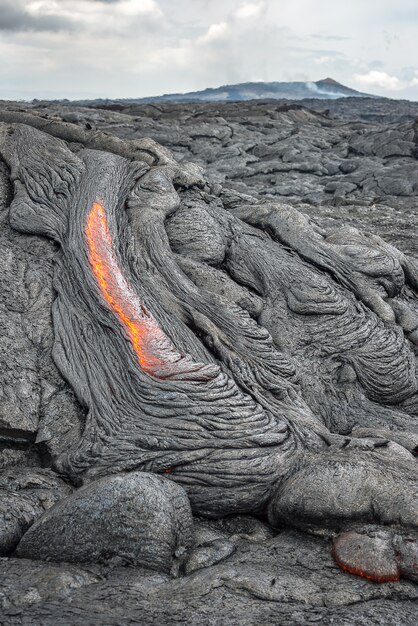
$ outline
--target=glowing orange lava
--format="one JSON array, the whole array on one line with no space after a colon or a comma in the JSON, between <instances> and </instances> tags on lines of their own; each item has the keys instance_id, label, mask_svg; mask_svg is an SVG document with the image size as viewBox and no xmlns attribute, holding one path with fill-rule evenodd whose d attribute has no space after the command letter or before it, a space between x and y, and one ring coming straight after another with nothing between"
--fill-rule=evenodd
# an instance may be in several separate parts
<instances>
[{"instance_id":1,"label":"glowing orange lava","mask_svg":"<svg viewBox=\"0 0 418 626\"><path fill-rule=\"evenodd\" d=\"M137 356L141 368L148 373L156 375L163 369L181 359L181 355L177 352L169 339L159 327L155 319L144 307L119 266L113 247L112 239L105 210L100 202L94 202L87 217L85 228L85 233L88 249L88 259L103 297L111 310L118 318Z\"/></svg>"},{"instance_id":2,"label":"glowing orange lava","mask_svg":"<svg viewBox=\"0 0 418 626\"><path fill-rule=\"evenodd\" d=\"M332 552L334 559L337 564L342 570L354 575L356 575L366 579L372 581L379 583L390 582L396 582L400 580L400 576L399 572L395 573L369 572L353 564L349 564L341 560L334 545Z\"/></svg>"}]
</instances>

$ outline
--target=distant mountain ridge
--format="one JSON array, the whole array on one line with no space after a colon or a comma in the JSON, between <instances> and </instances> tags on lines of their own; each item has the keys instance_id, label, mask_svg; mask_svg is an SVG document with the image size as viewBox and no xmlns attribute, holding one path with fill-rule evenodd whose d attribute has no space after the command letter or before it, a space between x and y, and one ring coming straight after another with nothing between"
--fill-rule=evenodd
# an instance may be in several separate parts
<instances>
[{"instance_id":1,"label":"distant mountain ridge","mask_svg":"<svg viewBox=\"0 0 418 626\"><path fill-rule=\"evenodd\" d=\"M339 83L330 77L316 82L252 82L221 86L217 88L208 88L200 91L185 93L166 94L161 96L142 98L134 101L138 103L165 102L163 101L184 102L203 101L207 102L234 101L241 101L257 99L285 99L296 100L308 98L330 99L345 97L374 97L368 94L359 92Z\"/></svg>"},{"instance_id":2,"label":"distant mountain ridge","mask_svg":"<svg viewBox=\"0 0 418 626\"><path fill-rule=\"evenodd\" d=\"M119 103L128 104L143 104L163 102L185 103L190 102L234 102L253 100L280 99L292 100L315 99L334 99L348 97L358 97L379 98L370 94L359 92L340 83L331 78L327 78L314 82L251 82L220 86L216 88L209 88L199 91L184 93L165 94L160 96L155 96L140 98L135 98L80 100L74 101L74 104L84 105L115 104Z\"/></svg>"}]
</instances>

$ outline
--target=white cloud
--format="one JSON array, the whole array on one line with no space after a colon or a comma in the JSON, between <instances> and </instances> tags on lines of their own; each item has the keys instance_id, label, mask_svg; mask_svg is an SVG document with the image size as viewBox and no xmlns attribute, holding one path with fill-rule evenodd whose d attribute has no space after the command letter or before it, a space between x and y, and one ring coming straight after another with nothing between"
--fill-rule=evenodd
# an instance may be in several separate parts
<instances>
[{"instance_id":1,"label":"white cloud","mask_svg":"<svg viewBox=\"0 0 418 626\"><path fill-rule=\"evenodd\" d=\"M334 60L329 56L324 55L314 59L314 62L319 65L326 64Z\"/></svg>"},{"instance_id":2,"label":"white cloud","mask_svg":"<svg viewBox=\"0 0 418 626\"><path fill-rule=\"evenodd\" d=\"M383 71L372 70L365 74L355 74L354 79L357 83L366 87L377 87L389 91L397 91L402 89L405 85L396 76L392 76Z\"/></svg>"},{"instance_id":3,"label":"white cloud","mask_svg":"<svg viewBox=\"0 0 418 626\"><path fill-rule=\"evenodd\" d=\"M222 22L210 25L207 32L202 36L198 38L198 43L210 43L217 40L222 39L227 35L229 28L227 22Z\"/></svg>"},{"instance_id":4,"label":"white cloud","mask_svg":"<svg viewBox=\"0 0 418 626\"><path fill-rule=\"evenodd\" d=\"M116 11L122 15L133 16L147 14L158 15L162 15L160 8L154 0L124 0L123 2L117 3L114 6Z\"/></svg>"},{"instance_id":5,"label":"white cloud","mask_svg":"<svg viewBox=\"0 0 418 626\"><path fill-rule=\"evenodd\" d=\"M91 96L114 97L138 97L177 91L191 91L209 86L258 80L271 81L313 81L329 76L347 85L378 94L418 99L418 73L410 61L415 58L418 17L417 0L352 0L348 3L337 3L332 0L162 0L0 0L0 58L7 59L7 63L0 64L0 99L20 93L41 97L54 91L57 97L74 97L89 92ZM391 35L390 51L386 45L388 31Z\"/></svg>"},{"instance_id":6,"label":"white cloud","mask_svg":"<svg viewBox=\"0 0 418 626\"><path fill-rule=\"evenodd\" d=\"M265 1L261 2L246 2L239 6L235 13L236 17L240 19L244 19L253 18L259 16L265 7Z\"/></svg>"}]
</instances>

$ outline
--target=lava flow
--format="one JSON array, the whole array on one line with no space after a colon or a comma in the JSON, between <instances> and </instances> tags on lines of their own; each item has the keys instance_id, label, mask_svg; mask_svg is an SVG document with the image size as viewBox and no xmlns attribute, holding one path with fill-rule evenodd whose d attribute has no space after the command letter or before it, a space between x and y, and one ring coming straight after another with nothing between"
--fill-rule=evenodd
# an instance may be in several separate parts
<instances>
[{"instance_id":1,"label":"lava flow","mask_svg":"<svg viewBox=\"0 0 418 626\"><path fill-rule=\"evenodd\" d=\"M182 358L173 345L152 316L144 307L119 266L113 247L112 239L105 210L100 202L94 202L87 217L85 229L89 262L103 297L112 312L116 315L124 330L137 356L141 368L146 372L157 376L164 375L162 370L171 369L170 365Z\"/></svg>"},{"instance_id":2,"label":"lava flow","mask_svg":"<svg viewBox=\"0 0 418 626\"><path fill-rule=\"evenodd\" d=\"M375 568L369 566L369 570L366 570L365 566L361 567L354 558L353 562L349 563L346 557L344 560L339 553L336 545L334 542L332 553L334 560L341 569L351 574L359 576L371 581L379 583L392 582L396 582L400 580L400 574L398 568L393 572L389 565L388 571L379 571Z\"/></svg>"}]
</instances>

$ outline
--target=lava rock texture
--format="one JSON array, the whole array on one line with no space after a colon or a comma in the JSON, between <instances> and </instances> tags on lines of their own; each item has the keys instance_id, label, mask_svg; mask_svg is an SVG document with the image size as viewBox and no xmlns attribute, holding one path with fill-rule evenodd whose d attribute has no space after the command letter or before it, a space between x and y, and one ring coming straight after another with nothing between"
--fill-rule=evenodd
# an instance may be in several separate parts
<instances>
[{"instance_id":1,"label":"lava rock texture","mask_svg":"<svg viewBox=\"0 0 418 626\"><path fill-rule=\"evenodd\" d=\"M398 118L387 102L357 100L331 103L336 112L322 110L319 104L248 103L215 105L150 105L95 109L36 103L30 106L4 104L0 109L0 242L2 253L0 449L0 545L3 579L0 595L7 624L146 623L411 624L416 622L418 529L417 426L418 267L414 209L418 192L418 106L399 104Z\"/></svg>"}]
</instances>

